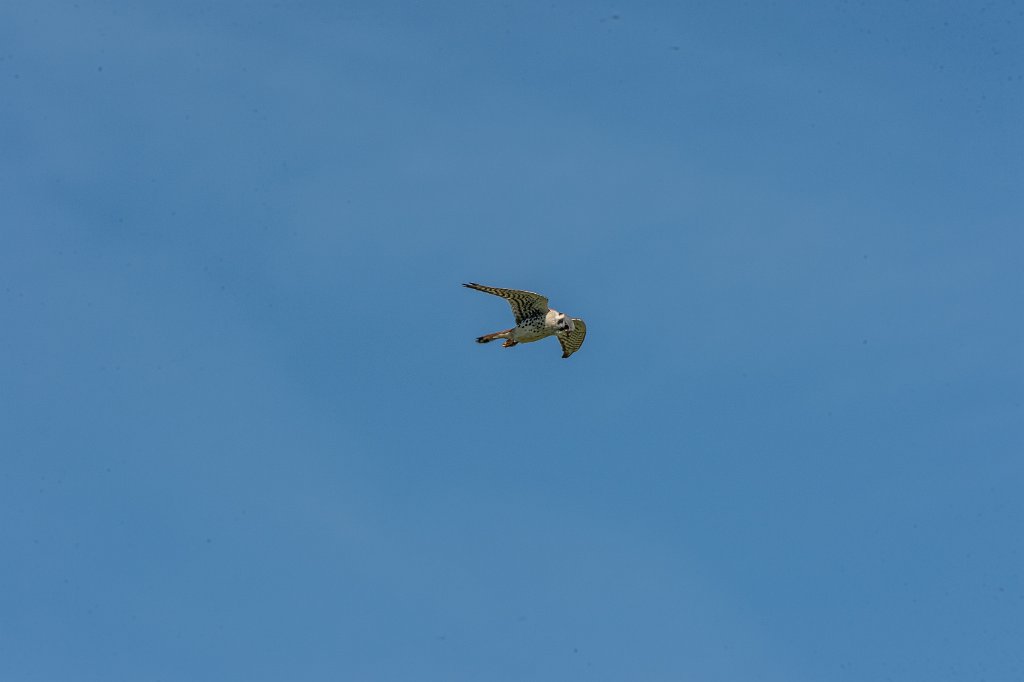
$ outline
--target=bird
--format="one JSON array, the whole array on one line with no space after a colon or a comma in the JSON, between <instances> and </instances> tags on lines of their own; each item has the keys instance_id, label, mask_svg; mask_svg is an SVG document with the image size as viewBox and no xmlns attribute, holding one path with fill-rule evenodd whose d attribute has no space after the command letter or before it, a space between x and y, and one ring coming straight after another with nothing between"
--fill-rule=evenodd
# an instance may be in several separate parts
<instances>
[{"instance_id":1,"label":"bird","mask_svg":"<svg viewBox=\"0 0 1024 682\"><path fill-rule=\"evenodd\" d=\"M465 287L504 298L509 302L516 324L513 328L481 336L476 339L476 343L486 343L499 339L506 339L502 347L509 348L518 344L532 342L551 336L556 336L563 351L562 359L568 358L580 348L585 338L587 329L584 321L549 308L547 297L530 291L494 287L473 283L463 283Z\"/></svg>"}]
</instances>

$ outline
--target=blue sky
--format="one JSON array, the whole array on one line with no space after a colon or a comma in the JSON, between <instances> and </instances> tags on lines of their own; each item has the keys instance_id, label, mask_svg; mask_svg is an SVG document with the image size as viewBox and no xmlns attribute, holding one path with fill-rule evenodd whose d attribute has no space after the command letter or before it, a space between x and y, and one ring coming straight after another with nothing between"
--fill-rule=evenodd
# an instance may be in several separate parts
<instances>
[{"instance_id":1,"label":"blue sky","mask_svg":"<svg viewBox=\"0 0 1024 682\"><path fill-rule=\"evenodd\" d=\"M15 680L1015 680L1024 676L1024 418L1024 192L1024 6L1016 2L642 3L137 3L13 2L0 9L0 435L4 473L0 479L0 678ZM554 339L506 350L472 340L509 323L504 302L458 286L464 280L539 291L590 327L583 350L564 362Z\"/></svg>"}]
</instances>

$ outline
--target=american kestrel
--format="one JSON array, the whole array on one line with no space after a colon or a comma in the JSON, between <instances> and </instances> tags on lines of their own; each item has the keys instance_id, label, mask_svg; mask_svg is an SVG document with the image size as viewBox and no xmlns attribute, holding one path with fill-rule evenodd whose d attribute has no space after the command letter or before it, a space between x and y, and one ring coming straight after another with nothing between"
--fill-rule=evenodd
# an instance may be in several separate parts
<instances>
[{"instance_id":1,"label":"american kestrel","mask_svg":"<svg viewBox=\"0 0 1024 682\"><path fill-rule=\"evenodd\" d=\"M505 339L504 347L511 347L521 343L533 342L553 335L557 337L563 351L562 358L567 358L579 349L583 343L586 333L586 325L582 319L569 317L565 314L549 308L547 298L539 294L527 291L486 286L475 283L467 283L462 286L505 298L509 302L517 325L510 329L481 336L475 340L479 343L486 343L498 339Z\"/></svg>"}]
</instances>

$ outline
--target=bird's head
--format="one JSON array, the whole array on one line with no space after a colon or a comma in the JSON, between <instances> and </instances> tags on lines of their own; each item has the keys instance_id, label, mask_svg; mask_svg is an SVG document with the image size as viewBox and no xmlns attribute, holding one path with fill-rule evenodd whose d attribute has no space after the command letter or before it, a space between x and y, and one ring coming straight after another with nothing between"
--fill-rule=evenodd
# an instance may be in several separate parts
<instances>
[{"instance_id":1,"label":"bird's head","mask_svg":"<svg viewBox=\"0 0 1024 682\"><path fill-rule=\"evenodd\" d=\"M557 319L558 331L572 333L576 329L572 318L563 313L560 313Z\"/></svg>"}]
</instances>

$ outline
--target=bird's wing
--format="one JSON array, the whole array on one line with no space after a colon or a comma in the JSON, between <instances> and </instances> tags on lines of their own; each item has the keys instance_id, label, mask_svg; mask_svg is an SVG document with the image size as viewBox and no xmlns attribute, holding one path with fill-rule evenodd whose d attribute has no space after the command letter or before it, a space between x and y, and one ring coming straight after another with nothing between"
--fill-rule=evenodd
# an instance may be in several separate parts
<instances>
[{"instance_id":1,"label":"bird's wing","mask_svg":"<svg viewBox=\"0 0 1024 682\"><path fill-rule=\"evenodd\" d=\"M578 318L573 318L574 331L570 332L561 332L557 333L558 340L563 350L563 359L567 358L580 349L585 339L587 329L583 320Z\"/></svg>"},{"instance_id":2,"label":"bird's wing","mask_svg":"<svg viewBox=\"0 0 1024 682\"><path fill-rule=\"evenodd\" d=\"M509 302L517 324L523 320L532 317L545 315L548 311L548 299L540 294L522 290L499 288L482 285L475 283L468 283L463 286L504 298Z\"/></svg>"}]
</instances>

